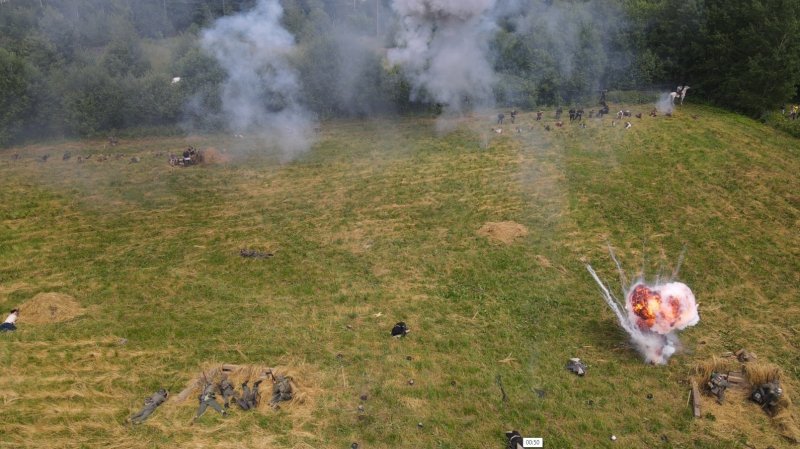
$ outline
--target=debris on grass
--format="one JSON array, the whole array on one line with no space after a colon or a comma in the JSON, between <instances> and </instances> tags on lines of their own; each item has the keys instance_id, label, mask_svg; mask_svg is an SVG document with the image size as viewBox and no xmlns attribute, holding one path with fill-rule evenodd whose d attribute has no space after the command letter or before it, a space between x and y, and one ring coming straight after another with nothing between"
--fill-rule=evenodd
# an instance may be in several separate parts
<instances>
[{"instance_id":1,"label":"debris on grass","mask_svg":"<svg viewBox=\"0 0 800 449\"><path fill-rule=\"evenodd\" d=\"M515 430L513 430L505 433L507 440L507 449L524 449L523 442L523 438L519 432Z\"/></svg>"},{"instance_id":2,"label":"debris on grass","mask_svg":"<svg viewBox=\"0 0 800 449\"><path fill-rule=\"evenodd\" d=\"M574 373L579 376L584 376L588 367L578 358L571 358L567 364L566 369Z\"/></svg>"},{"instance_id":3,"label":"debris on grass","mask_svg":"<svg viewBox=\"0 0 800 449\"><path fill-rule=\"evenodd\" d=\"M410 330L406 324L407 323L401 322L397 322L394 326L391 332L392 337L403 337L408 334Z\"/></svg>"},{"instance_id":4,"label":"debris on grass","mask_svg":"<svg viewBox=\"0 0 800 449\"><path fill-rule=\"evenodd\" d=\"M269 258L274 256L274 254L270 252L267 252L242 248L239 253L242 258L264 259Z\"/></svg>"}]
</instances>

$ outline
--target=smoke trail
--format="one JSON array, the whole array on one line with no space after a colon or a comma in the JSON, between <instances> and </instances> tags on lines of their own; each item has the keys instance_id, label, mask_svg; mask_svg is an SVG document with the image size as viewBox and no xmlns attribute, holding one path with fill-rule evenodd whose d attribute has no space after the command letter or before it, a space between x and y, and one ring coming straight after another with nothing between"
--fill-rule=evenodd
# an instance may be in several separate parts
<instances>
[{"instance_id":1,"label":"smoke trail","mask_svg":"<svg viewBox=\"0 0 800 449\"><path fill-rule=\"evenodd\" d=\"M425 99L426 95L434 101L443 105L447 113L458 113L477 107L491 106L495 103L492 88L496 76L489 58L489 43L496 25L491 14L496 0L393 0L392 8L400 17L401 21L397 39L399 46L388 51L389 62L403 67L413 86L412 100Z\"/></svg>"},{"instance_id":2,"label":"smoke trail","mask_svg":"<svg viewBox=\"0 0 800 449\"><path fill-rule=\"evenodd\" d=\"M600 288L604 299L615 315L619 324L629 335L636 348L644 357L646 362L656 364L666 364L668 360L677 350L680 343L676 332L699 323L699 318L695 297L689 287L679 282L671 282L664 284L647 285L640 279L631 286L622 285L625 302L620 301L601 280L592 267L587 265L587 269ZM622 271L613 252L609 246L612 257L616 262L622 279Z\"/></svg>"},{"instance_id":3,"label":"smoke trail","mask_svg":"<svg viewBox=\"0 0 800 449\"><path fill-rule=\"evenodd\" d=\"M286 157L290 157L309 148L312 142L313 118L301 104L301 88L297 74L289 64L288 58L295 46L295 38L279 23L284 10L277 0L259 0L254 9L244 13L221 18L202 33L201 44L204 50L213 55L227 73L222 92L222 110L229 127L233 132L255 134L276 143Z\"/></svg>"}]
</instances>

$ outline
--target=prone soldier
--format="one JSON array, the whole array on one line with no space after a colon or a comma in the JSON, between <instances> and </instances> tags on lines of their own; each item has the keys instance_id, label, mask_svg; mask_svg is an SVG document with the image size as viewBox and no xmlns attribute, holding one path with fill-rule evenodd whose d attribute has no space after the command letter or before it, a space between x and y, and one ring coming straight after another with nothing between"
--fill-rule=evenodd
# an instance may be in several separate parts
<instances>
[{"instance_id":1,"label":"prone soldier","mask_svg":"<svg viewBox=\"0 0 800 449\"><path fill-rule=\"evenodd\" d=\"M131 417L129 420L132 424L140 424L146 420L155 410L160 405L167 400L169 394L167 390L162 388L152 395L144 400L144 406L141 411Z\"/></svg>"},{"instance_id":2,"label":"prone soldier","mask_svg":"<svg viewBox=\"0 0 800 449\"><path fill-rule=\"evenodd\" d=\"M284 401L290 401L293 397L293 391L290 382L291 378L286 376L280 376L274 377L273 375L273 383L274 381L272 392L273 394L269 404L274 408L278 408L278 403Z\"/></svg>"},{"instance_id":3,"label":"prone soldier","mask_svg":"<svg viewBox=\"0 0 800 449\"><path fill-rule=\"evenodd\" d=\"M241 399L236 399L236 402L242 410L248 410L256 408L258 406L259 398L259 386L262 380L257 380L253 385L252 390L248 386L248 381L243 382L242 386L243 394Z\"/></svg>"},{"instance_id":4,"label":"prone soldier","mask_svg":"<svg viewBox=\"0 0 800 449\"><path fill-rule=\"evenodd\" d=\"M206 383L201 393L198 397L199 403L199 407L195 417L194 417L193 421L195 421L201 417L209 406L226 417L227 413L216 401L214 389L214 385L206 381Z\"/></svg>"},{"instance_id":5,"label":"prone soldier","mask_svg":"<svg viewBox=\"0 0 800 449\"><path fill-rule=\"evenodd\" d=\"M222 376L222 379L218 385L218 387L223 399L223 406L228 409L232 398L234 401L236 395L233 386L228 379L228 376L225 372Z\"/></svg>"}]
</instances>

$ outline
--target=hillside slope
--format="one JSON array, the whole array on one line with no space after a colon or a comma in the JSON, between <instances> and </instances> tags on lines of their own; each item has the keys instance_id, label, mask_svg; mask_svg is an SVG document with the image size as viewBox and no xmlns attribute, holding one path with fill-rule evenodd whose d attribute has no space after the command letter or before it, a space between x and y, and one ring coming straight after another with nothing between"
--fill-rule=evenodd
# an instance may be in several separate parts
<instances>
[{"instance_id":1,"label":"hillside slope","mask_svg":"<svg viewBox=\"0 0 800 449\"><path fill-rule=\"evenodd\" d=\"M326 122L314 149L291 162L283 162L259 141L218 136L124 141L114 148L98 141L46 144L0 151L0 308L10 309L45 291L71 295L82 308L81 315L54 324L33 324L20 317L18 332L0 335L0 447L226 447L345 448L357 441L362 448L503 447L506 429L545 439L545 447L718 448L788 446L777 427L752 403L731 416L709 402L702 419L693 421L687 401L688 376L698 362L744 347L784 369L787 393L800 383L800 234L800 157L797 140L742 117L710 109L687 106L673 117L633 119L631 129L611 125L611 118L544 130L554 122L549 111L543 123L527 112L501 134L493 133L491 119L472 116L451 124L453 132L437 135L434 119ZM589 261L612 286L617 273L606 247L611 244L631 276L641 270L650 279L671 273L684 245L688 251L678 278L692 287L700 305L701 323L681 334L685 348L665 366L646 366L619 329L584 266ZM277 411L233 412L225 419L211 411L190 426L197 399L167 401L144 425L132 427L124 423L158 387L169 388L174 397L189 382L222 363L270 366L294 376L300 398ZM166 164L166 154L189 146L215 149L232 161L179 169ZM504 244L478 231L488 223L521 223L528 231ZM579 357L590 365L586 377L576 377L563 368L569 357ZM401 340L388 335L395 321L407 322L412 332ZM259 260L240 258L240 248L271 252L275 256ZM521 228L493 225L495 234Z\"/></svg>"}]
</instances>

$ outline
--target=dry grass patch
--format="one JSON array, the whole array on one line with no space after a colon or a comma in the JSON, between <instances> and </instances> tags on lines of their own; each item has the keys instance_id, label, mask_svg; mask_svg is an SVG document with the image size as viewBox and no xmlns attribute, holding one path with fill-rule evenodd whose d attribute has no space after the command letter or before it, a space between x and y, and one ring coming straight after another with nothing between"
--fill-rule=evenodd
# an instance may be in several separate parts
<instances>
[{"instance_id":1,"label":"dry grass patch","mask_svg":"<svg viewBox=\"0 0 800 449\"><path fill-rule=\"evenodd\" d=\"M512 244L516 238L528 235L528 229L523 225L515 222L508 221L504 222L489 222L485 224L477 231L478 235L485 237L493 241L505 244Z\"/></svg>"},{"instance_id":2,"label":"dry grass patch","mask_svg":"<svg viewBox=\"0 0 800 449\"><path fill-rule=\"evenodd\" d=\"M741 364L734 358L713 358L698 363L695 367L693 376L703 390L712 373L743 372L746 382L740 386L732 386L726 389L724 402L720 404L712 397L706 394L701 394L701 410L704 417L713 417L709 426L720 435L728 435L734 432L739 432L757 441L765 442L772 441L781 442L774 433L769 432L769 426L764 425L771 419L757 404L749 400L750 393L758 386L770 382L778 381L784 391L776 413L771 420L780 435L791 442L797 443L800 439L800 430L791 411L792 402L790 396L792 388L780 367L773 364L755 361Z\"/></svg>"},{"instance_id":3,"label":"dry grass patch","mask_svg":"<svg viewBox=\"0 0 800 449\"><path fill-rule=\"evenodd\" d=\"M76 300L71 296L66 294L53 292L39 293L30 300L24 303L20 307L20 323L35 324L46 324L67 321L83 314L84 310Z\"/></svg>"}]
</instances>

